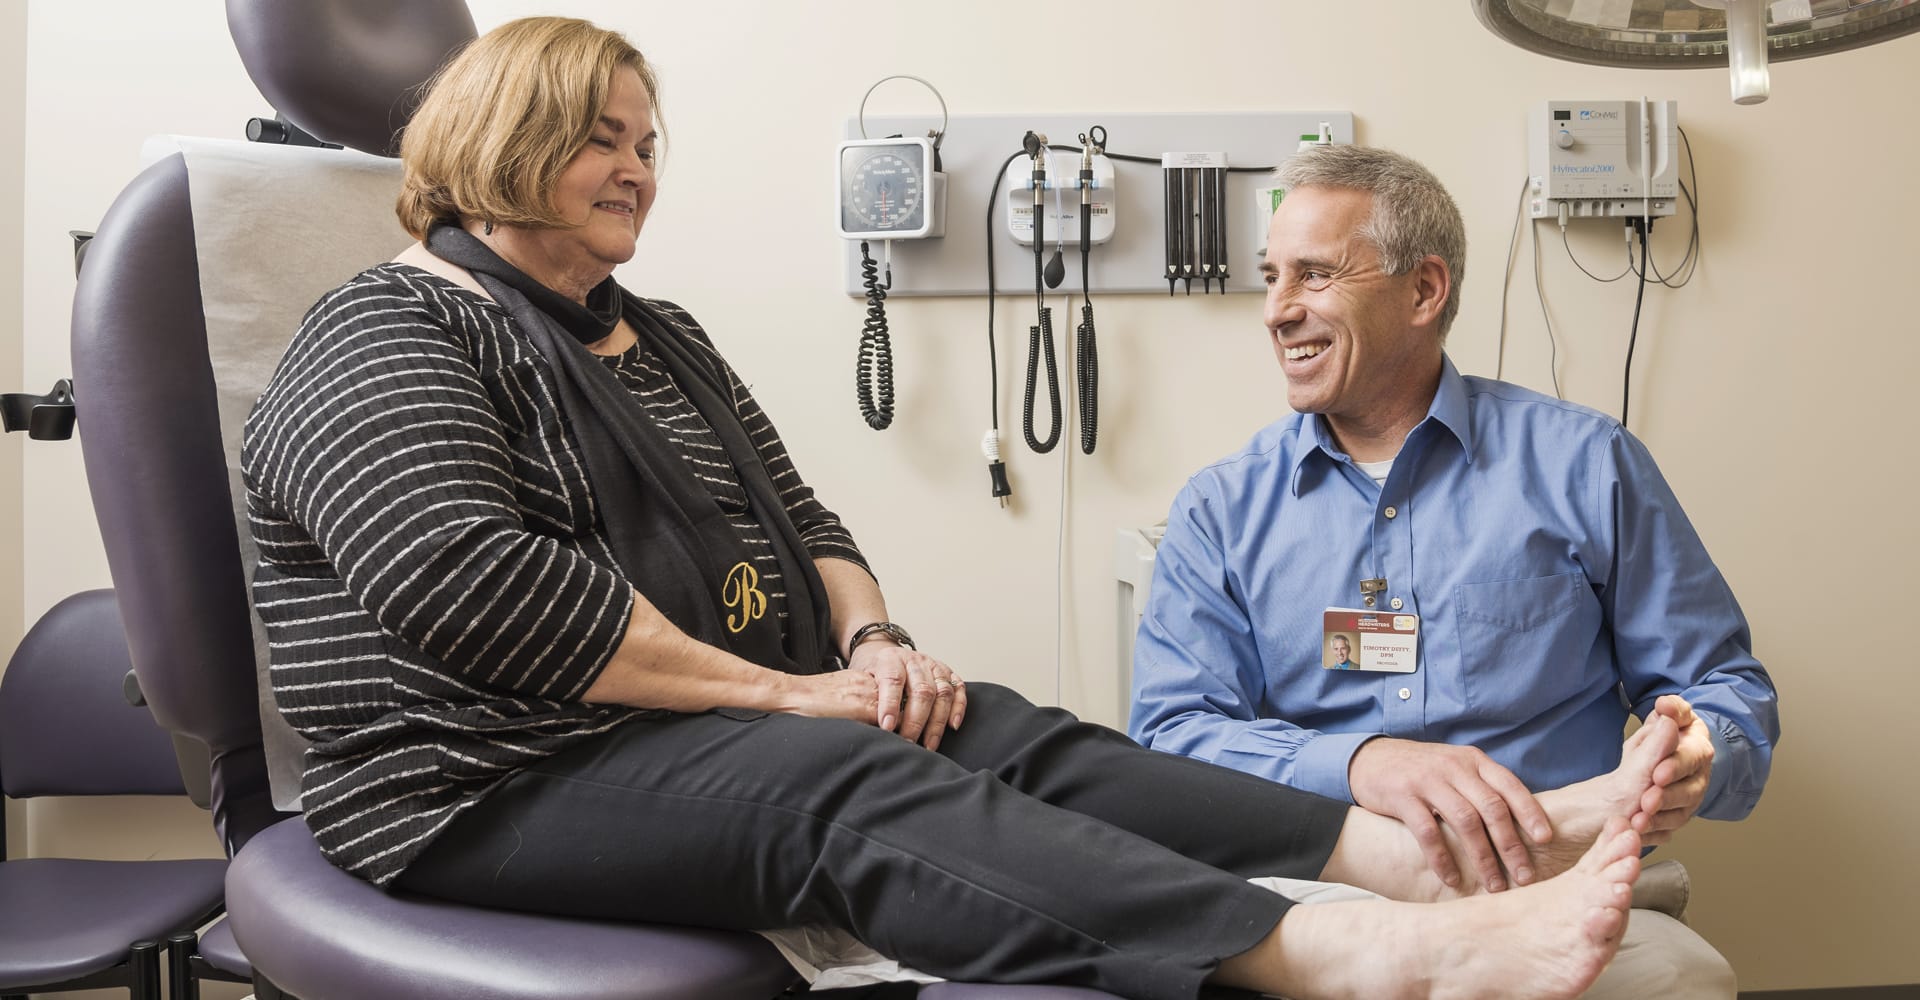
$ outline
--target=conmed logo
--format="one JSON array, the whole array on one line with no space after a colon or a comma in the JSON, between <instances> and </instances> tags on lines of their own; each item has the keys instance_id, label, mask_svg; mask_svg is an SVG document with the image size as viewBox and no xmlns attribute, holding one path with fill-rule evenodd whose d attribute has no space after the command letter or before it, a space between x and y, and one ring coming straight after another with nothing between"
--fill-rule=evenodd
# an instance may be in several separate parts
<instances>
[{"instance_id":1,"label":"conmed logo","mask_svg":"<svg viewBox=\"0 0 1920 1000\"><path fill-rule=\"evenodd\" d=\"M1581 109L1578 116L1583 120L1616 120L1621 117L1621 113L1617 111L1596 111L1588 109Z\"/></svg>"}]
</instances>

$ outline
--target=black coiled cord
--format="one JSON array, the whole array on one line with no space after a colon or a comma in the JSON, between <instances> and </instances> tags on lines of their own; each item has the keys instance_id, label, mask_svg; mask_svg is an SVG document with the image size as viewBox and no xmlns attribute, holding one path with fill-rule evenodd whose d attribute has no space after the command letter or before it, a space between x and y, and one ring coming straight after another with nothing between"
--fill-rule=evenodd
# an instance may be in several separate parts
<instances>
[{"instance_id":1,"label":"black coiled cord","mask_svg":"<svg viewBox=\"0 0 1920 1000\"><path fill-rule=\"evenodd\" d=\"M1097 445L1098 362L1093 309L1090 299L1083 299L1082 320L1077 329L1076 368L1078 382L1077 391L1079 406L1081 448L1084 454L1093 454Z\"/></svg>"},{"instance_id":2,"label":"black coiled cord","mask_svg":"<svg viewBox=\"0 0 1920 1000\"><path fill-rule=\"evenodd\" d=\"M870 257L868 242L859 244L862 255L861 271L868 304L858 352L856 393L860 412L866 423L875 430L886 430L892 422L894 401L893 368L888 327L884 304L891 283L890 272L886 285L880 284L878 264Z\"/></svg>"},{"instance_id":3,"label":"black coiled cord","mask_svg":"<svg viewBox=\"0 0 1920 1000\"><path fill-rule=\"evenodd\" d=\"M1029 352L1026 369L1026 385L1023 412L1023 430L1026 442L1035 453L1044 454L1051 452L1059 442L1063 424L1055 345L1051 326L1050 309L1044 306L1043 241L1043 222L1036 207L1034 255L1036 300L1040 303L1037 316L1038 323L1030 328ZM1037 438L1034 429L1034 405L1038 368L1043 351L1045 360L1052 430L1044 441Z\"/></svg>"},{"instance_id":4,"label":"black coiled cord","mask_svg":"<svg viewBox=\"0 0 1920 1000\"><path fill-rule=\"evenodd\" d=\"M1055 349L1049 309L1042 308L1039 313L1039 324L1030 328L1029 356L1026 371L1026 384L1023 427L1026 442L1035 453L1046 454L1056 447L1061 436L1062 412ZM1043 350L1045 359L1051 421L1051 432L1044 441L1037 439L1034 429L1034 401L1036 388L1038 359Z\"/></svg>"},{"instance_id":5,"label":"black coiled cord","mask_svg":"<svg viewBox=\"0 0 1920 1000\"><path fill-rule=\"evenodd\" d=\"M1076 354L1077 393L1079 405L1081 447L1084 454L1093 455L1097 444L1098 362L1094 315L1090 294L1091 208L1084 199L1084 193L1091 185L1090 169L1083 169L1081 176L1083 191L1079 247L1082 266L1082 320L1077 329ZM1096 126L1099 138L1104 142L1104 129Z\"/></svg>"}]
</instances>

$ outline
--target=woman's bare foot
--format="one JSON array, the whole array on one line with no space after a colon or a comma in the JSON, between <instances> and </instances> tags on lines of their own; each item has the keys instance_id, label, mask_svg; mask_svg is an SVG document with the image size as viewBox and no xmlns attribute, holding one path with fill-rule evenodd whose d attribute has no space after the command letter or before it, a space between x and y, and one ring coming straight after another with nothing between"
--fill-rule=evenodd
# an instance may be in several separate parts
<instances>
[{"instance_id":1,"label":"woman's bare foot","mask_svg":"<svg viewBox=\"0 0 1920 1000\"><path fill-rule=\"evenodd\" d=\"M1294 906L1271 935L1251 950L1221 963L1213 982L1308 1000L1343 998L1396 998L1577 997L1595 980L1615 953L1625 928L1633 883L1639 874L1639 837L1618 817L1608 823L1599 839L1567 872L1549 881L1496 894L1431 905L1383 901Z\"/></svg>"},{"instance_id":2,"label":"woman's bare foot","mask_svg":"<svg viewBox=\"0 0 1920 1000\"><path fill-rule=\"evenodd\" d=\"M1536 884L1571 868L1596 842L1609 819L1651 819L1639 813L1641 796L1651 787L1654 767L1673 752L1679 734L1673 721L1657 715L1625 742L1621 764L1612 772L1559 789L1541 793L1538 797L1553 826L1553 838L1544 844L1527 840L1535 868L1532 880ZM1319 880L1353 885L1397 901L1438 902L1475 896L1485 892L1472 866L1461 866L1462 882L1448 887L1430 868L1414 836L1398 821L1357 807L1351 810ZM1456 859L1465 855L1444 823L1441 828Z\"/></svg>"},{"instance_id":3,"label":"woman's bare foot","mask_svg":"<svg viewBox=\"0 0 1920 1000\"><path fill-rule=\"evenodd\" d=\"M1600 835L1611 818L1624 818L1637 830L1643 830L1649 817L1640 811L1641 796L1653 785L1652 775L1656 766L1673 752L1678 740L1678 729L1671 719L1655 714L1625 742L1621 764L1609 773L1536 796L1548 815L1555 833L1551 842L1536 844L1522 832L1541 880L1571 868Z\"/></svg>"}]
</instances>

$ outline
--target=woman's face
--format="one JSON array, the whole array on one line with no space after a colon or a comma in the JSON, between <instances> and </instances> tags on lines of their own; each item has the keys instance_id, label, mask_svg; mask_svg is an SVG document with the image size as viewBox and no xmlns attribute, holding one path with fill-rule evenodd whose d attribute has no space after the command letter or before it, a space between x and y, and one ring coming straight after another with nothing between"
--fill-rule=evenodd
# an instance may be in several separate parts
<instances>
[{"instance_id":1,"label":"woman's face","mask_svg":"<svg viewBox=\"0 0 1920 1000\"><path fill-rule=\"evenodd\" d=\"M633 258L636 239L655 196L654 160L657 135L649 96L636 71L622 66L613 76L607 103L587 142L562 171L552 200L568 227L517 232L520 254L539 259L524 262L544 270L550 268L564 275L561 284L580 283L589 288L610 274L615 266Z\"/></svg>"}]
</instances>

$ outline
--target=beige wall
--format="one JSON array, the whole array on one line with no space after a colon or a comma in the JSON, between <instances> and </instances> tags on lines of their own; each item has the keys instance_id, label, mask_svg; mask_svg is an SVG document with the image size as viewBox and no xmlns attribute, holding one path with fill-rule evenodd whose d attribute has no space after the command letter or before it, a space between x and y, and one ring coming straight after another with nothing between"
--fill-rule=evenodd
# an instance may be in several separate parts
<instances>
[{"instance_id":1,"label":"beige wall","mask_svg":"<svg viewBox=\"0 0 1920 1000\"><path fill-rule=\"evenodd\" d=\"M0 392L28 391L20 376L22 302L21 297L21 218L23 194L21 138L23 131L26 38L24 5L0 6ZM21 604L21 469L22 435L0 436L0 650L12 651L22 631ZM25 849L24 829L18 829L23 812L12 803L0 803L7 810L8 832L6 847L8 856Z\"/></svg>"},{"instance_id":2,"label":"beige wall","mask_svg":"<svg viewBox=\"0 0 1920 1000\"><path fill-rule=\"evenodd\" d=\"M896 618L970 676L1013 684L1039 700L1055 700L1056 552L1065 474L1060 701L1102 721L1114 722L1112 539L1115 529L1156 522L1186 475L1284 412L1280 381L1258 323L1258 299L1110 297L1101 303L1104 421L1099 454L1034 456L1018 445L1016 394L1026 320L1014 298L1000 314L1002 413L1017 502L1005 512L989 500L978 443L987 391L980 299L892 302L901 402L895 429L876 435L859 422L848 387L861 306L841 293L840 248L828 225L832 143L869 83L890 72L934 80L955 113L1351 109L1363 142L1399 148L1432 165L1462 203L1473 251L1451 353L1465 372L1494 373L1502 263L1525 162L1524 117L1530 102L1552 98L1674 97L1700 160L1707 263L1684 291L1649 290L1635 367L1634 419L1753 618L1757 649L1783 689L1787 735L1769 796L1749 823L1695 825L1672 850L1696 875L1695 925L1730 957L1747 989L1920 981L1920 958L1905 939L1920 921L1914 734L1901 709L1920 700L1920 679L1892 624L1882 629L1894 651L1834 648L1827 635L1860 629L1854 607L1904 614L1920 590L1900 569L1920 546L1901 510L1916 419L1894 410L1920 360L1920 329L1900 302L1920 197L1902 178L1920 145L1903 123L1920 64L1920 38L1774 69L1776 97L1758 108L1734 108L1722 72L1647 73L1579 66L1525 54L1483 32L1464 3L1217 4L1170 49L1165 5L1135 0L1098 6L1097 42L1071 45L1073 4L1044 7L1038 29L1062 40L1033 68L1013 2L892 6L881 19L860 3L717 2L645 12L617 0L474 2L482 27L522 13L566 11L624 29L658 62L675 146L642 250L621 278L641 292L675 298L700 316L782 426L804 473L857 532L888 589ZM229 135L262 107L232 54L217 5L33 1L27 103L27 300L26 382L36 385L66 371L64 329L71 287L63 230L90 227L131 174L140 138L158 131ZM1614 410L1633 290L1582 279L1544 227L1543 266L1569 398ZM54 487L80 481L77 448L36 448L27 456L26 559L65 565L28 581L23 607L32 616L70 590L107 582L89 512ZM1547 388L1547 353L1524 242L1509 311L1507 377ZM1612 227L1572 234L1589 263L1620 253ZM1684 227L1666 226L1655 241L1663 260L1677 260ZM882 110L917 111L929 106L907 87ZM45 828L49 847L79 834Z\"/></svg>"}]
</instances>

